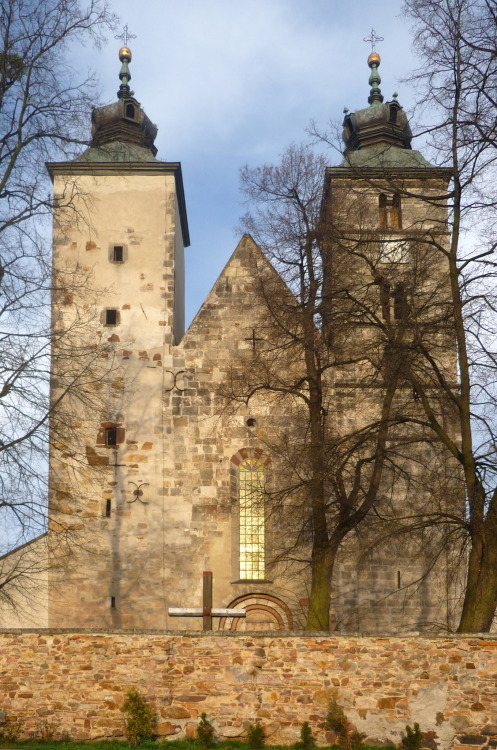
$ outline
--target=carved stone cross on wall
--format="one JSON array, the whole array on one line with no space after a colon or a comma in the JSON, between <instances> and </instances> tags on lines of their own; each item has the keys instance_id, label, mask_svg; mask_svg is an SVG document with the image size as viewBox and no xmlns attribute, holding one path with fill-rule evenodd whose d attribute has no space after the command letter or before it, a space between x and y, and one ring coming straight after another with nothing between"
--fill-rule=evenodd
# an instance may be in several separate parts
<instances>
[{"instance_id":1,"label":"carved stone cross on wall","mask_svg":"<svg viewBox=\"0 0 497 750\"><path fill-rule=\"evenodd\" d=\"M212 617L245 617L247 612L243 609L218 608L212 609L212 572L208 571L203 571L203 604L202 608L169 608L167 613L171 616L182 617L203 617L203 631L208 631L212 630Z\"/></svg>"},{"instance_id":2,"label":"carved stone cross on wall","mask_svg":"<svg viewBox=\"0 0 497 750\"><path fill-rule=\"evenodd\" d=\"M255 331L255 329L252 329L252 334L251 336L244 339L244 340L252 342L252 346L254 353L256 349L256 342L258 341L262 341L265 339L256 336Z\"/></svg>"}]
</instances>

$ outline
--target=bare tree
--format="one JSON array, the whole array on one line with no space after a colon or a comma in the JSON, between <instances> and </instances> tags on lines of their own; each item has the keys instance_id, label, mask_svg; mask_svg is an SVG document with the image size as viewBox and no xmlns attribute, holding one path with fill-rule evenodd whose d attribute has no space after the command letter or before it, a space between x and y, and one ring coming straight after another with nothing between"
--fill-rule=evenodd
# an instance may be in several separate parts
<instances>
[{"instance_id":1,"label":"bare tree","mask_svg":"<svg viewBox=\"0 0 497 750\"><path fill-rule=\"evenodd\" d=\"M242 170L242 189L255 208L242 221L281 276L264 264L258 269L254 303L261 338L265 341L254 352L250 367L233 368L228 388L223 388L228 399L247 403L262 393L269 394L291 418L292 429L275 438L270 447L279 465L277 487L266 492L270 510L286 520L285 539L276 557L310 566L311 580L307 625L308 629L329 629L331 587L337 554L352 531L356 531L375 507L387 508L393 485L397 480L397 503L405 489L398 480L409 446L431 442L416 426L411 430L405 414L413 410L411 389L400 388L407 333L406 315L383 310L386 280L378 275L385 264L363 200L351 205L347 197L334 199L334 213L322 208L325 162L305 146L288 148L279 165ZM339 385L349 392L348 398L335 398ZM395 264L389 263L392 284ZM407 273L404 265L398 275Z\"/></svg>"},{"instance_id":2,"label":"bare tree","mask_svg":"<svg viewBox=\"0 0 497 750\"><path fill-rule=\"evenodd\" d=\"M54 205L45 161L72 158L86 137L90 110L96 96L94 78L79 67L72 68L68 52L72 44L99 44L114 19L105 0L89 0L87 6L74 0L0 0L0 260L0 453L2 464L0 479L0 504L3 533L0 548L4 555L47 529L47 469L48 421L52 408L70 391L76 391L84 398L84 385L92 376L87 354L88 341L80 340L85 360L64 349L62 333L50 319L50 296L53 284L50 261L51 221ZM22 550L13 558L3 558L0 575L0 589L6 593L9 584L22 588L41 563L33 560L32 550L23 555ZM70 297L89 285L88 274L83 269L69 270L65 277L54 280ZM63 373L54 404L49 400L50 354L67 363L56 368ZM84 331L88 320L74 320L72 325ZM73 201L69 198L66 202L69 210Z\"/></svg>"},{"instance_id":3,"label":"bare tree","mask_svg":"<svg viewBox=\"0 0 497 750\"><path fill-rule=\"evenodd\" d=\"M495 147L497 63L497 5L495 0L407 0L404 7L415 23L415 47L419 53L421 68L413 75L423 94L419 118L426 117L429 124L423 128L435 161L454 170L449 191L437 199L449 203L450 243L442 242L434 233L428 240L448 265L450 280L450 304L457 349L458 385L454 385L426 350L418 346L416 355L424 370L424 378L412 367L408 377L422 406L426 422L458 465L464 481L467 511L459 516L459 525L468 534L469 550L463 607L458 629L461 633L487 631L491 628L497 602L497 506L496 415L495 284ZM434 382L453 404L455 419L443 421L434 407Z\"/></svg>"}]
</instances>

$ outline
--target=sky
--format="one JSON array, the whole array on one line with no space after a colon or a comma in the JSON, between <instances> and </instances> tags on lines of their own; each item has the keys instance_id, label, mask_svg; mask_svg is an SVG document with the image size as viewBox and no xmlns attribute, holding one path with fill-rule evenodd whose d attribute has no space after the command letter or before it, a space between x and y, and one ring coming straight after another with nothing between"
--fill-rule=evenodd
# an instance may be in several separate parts
<instances>
[{"instance_id":1,"label":"sky","mask_svg":"<svg viewBox=\"0 0 497 750\"><path fill-rule=\"evenodd\" d=\"M309 139L305 131L312 119L323 129L330 122L342 121L344 106L353 111L367 106L369 69L366 60L372 45L362 41L371 34L372 20L377 34L385 39L376 45L382 59L380 68L382 93L388 101L397 90L400 102L408 111L414 95L408 84L400 82L416 67L408 21L403 14L400 0L302 0L122 0L113 8L136 38L128 41L133 55L131 88L153 122L158 126L157 159L182 163L191 245L186 251L186 317L188 326L240 239L237 223L245 209L239 189L239 170L243 165L258 166L264 163L276 163L287 145ZM100 79L101 105L115 100L119 82L118 50L122 43L111 36L100 51L92 52L92 65ZM339 155L330 149L329 165L339 163Z\"/></svg>"}]
</instances>

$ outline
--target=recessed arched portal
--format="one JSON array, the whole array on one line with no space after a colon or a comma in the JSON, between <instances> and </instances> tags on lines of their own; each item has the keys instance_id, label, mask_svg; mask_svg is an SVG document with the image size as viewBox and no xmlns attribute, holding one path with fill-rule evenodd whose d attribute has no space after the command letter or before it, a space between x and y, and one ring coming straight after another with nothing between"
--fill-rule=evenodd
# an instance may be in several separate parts
<instances>
[{"instance_id":1,"label":"recessed arched portal","mask_svg":"<svg viewBox=\"0 0 497 750\"><path fill-rule=\"evenodd\" d=\"M275 596L267 593L252 593L239 596L229 603L229 608L246 609L246 618L239 617L229 618L221 618L219 622L219 629L236 631L260 630L293 630L293 618L290 609L282 600Z\"/></svg>"}]
</instances>

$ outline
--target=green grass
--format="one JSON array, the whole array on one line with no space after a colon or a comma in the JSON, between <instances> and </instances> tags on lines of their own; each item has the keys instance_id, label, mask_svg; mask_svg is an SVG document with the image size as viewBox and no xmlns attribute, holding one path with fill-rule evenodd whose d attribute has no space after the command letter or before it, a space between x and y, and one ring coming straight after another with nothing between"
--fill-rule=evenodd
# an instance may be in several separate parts
<instances>
[{"instance_id":1,"label":"green grass","mask_svg":"<svg viewBox=\"0 0 497 750\"><path fill-rule=\"evenodd\" d=\"M0 740L0 748L8 748L14 750L63 750L130 750L130 744L123 740L94 740L90 741L64 740L48 740L33 739L27 740L10 741ZM151 740L144 740L138 746L140 750L200 750L200 744L193 740L183 739L158 742ZM216 750L247 750L247 743L237 740L228 740L215 743ZM280 748L284 746L268 746L268 750Z\"/></svg>"},{"instance_id":2,"label":"green grass","mask_svg":"<svg viewBox=\"0 0 497 750\"><path fill-rule=\"evenodd\" d=\"M116 740L73 741L69 740L42 740L38 739L13 741L9 742L0 739L0 748L8 748L14 750L130 750L130 746L126 741ZM143 741L139 746L139 750L200 750L200 744L193 740L183 739L158 742L151 740ZM248 750L248 744L240 740L226 740L215 743L214 750ZM294 746L275 745L267 743L264 750L286 750ZM363 745L362 750L393 750L393 746L389 748ZM319 750L323 747L323 750L340 750L336 744L329 746L320 746Z\"/></svg>"}]
</instances>

